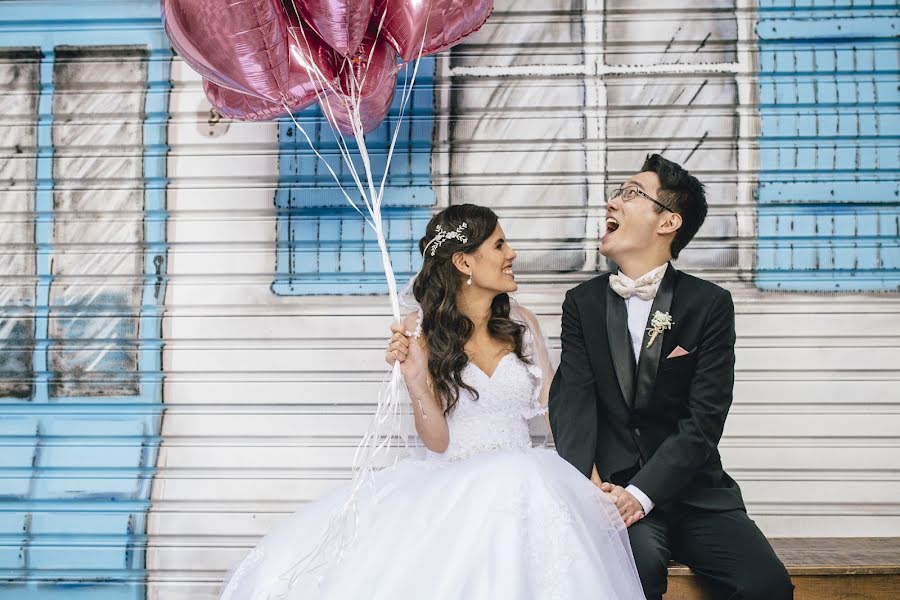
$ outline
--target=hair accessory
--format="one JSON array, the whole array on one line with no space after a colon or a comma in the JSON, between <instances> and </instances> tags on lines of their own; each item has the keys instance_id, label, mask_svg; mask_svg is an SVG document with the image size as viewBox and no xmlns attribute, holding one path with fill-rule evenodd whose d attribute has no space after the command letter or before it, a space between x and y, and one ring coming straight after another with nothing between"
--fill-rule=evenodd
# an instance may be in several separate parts
<instances>
[{"instance_id":1,"label":"hair accessory","mask_svg":"<svg viewBox=\"0 0 900 600\"><path fill-rule=\"evenodd\" d=\"M464 244L468 243L468 237L462 234L468 227L467 222L463 222L455 231L450 232L444 231L440 223L436 227L437 235L427 244L423 252L423 256L427 252L429 247L431 247L430 255L434 257L438 249L443 243L451 239L457 239L460 243Z\"/></svg>"}]
</instances>

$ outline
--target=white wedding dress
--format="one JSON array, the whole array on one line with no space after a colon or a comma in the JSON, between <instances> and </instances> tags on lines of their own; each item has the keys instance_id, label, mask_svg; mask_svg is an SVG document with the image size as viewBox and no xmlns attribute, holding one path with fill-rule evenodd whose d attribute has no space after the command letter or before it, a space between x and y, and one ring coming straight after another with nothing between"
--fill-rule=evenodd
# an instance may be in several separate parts
<instances>
[{"instance_id":1,"label":"white wedding dress","mask_svg":"<svg viewBox=\"0 0 900 600\"><path fill-rule=\"evenodd\" d=\"M449 419L450 446L442 455L427 450L423 459L407 459L377 473L374 486L365 489L358 501L356 533L338 560L330 561L313 577L301 577L289 584L283 575L306 556L316 552L332 516L342 505L349 490L343 488L309 505L274 527L232 572L223 589L220 600L445 600L644 599L625 526L611 500L553 450L533 447L527 420L545 412L551 369L544 339L532 314L514 305L512 317L526 324L525 349L533 364L524 363L513 353L505 355L490 378L471 362L462 373L465 381L480 392L477 401L464 389Z\"/></svg>"}]
</instances>

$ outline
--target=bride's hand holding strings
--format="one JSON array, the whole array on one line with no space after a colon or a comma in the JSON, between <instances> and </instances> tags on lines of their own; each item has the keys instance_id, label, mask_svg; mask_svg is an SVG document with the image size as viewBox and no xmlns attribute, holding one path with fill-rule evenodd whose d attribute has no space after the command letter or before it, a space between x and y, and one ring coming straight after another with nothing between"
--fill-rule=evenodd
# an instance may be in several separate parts
<instances>
[{"instance_id":1,"label":"bride's hand holding strings","mask_svg":"<svg viewBox=\"0 0 900 600\"><path fill-rule=\"evenodd\" d=\"M386 350L385 359L388 364L393 366L396 361L400 362L401 371L410 389L414 386L423 389L427 389L425 374L426 370L426 358L418 339L407 334L408 329L405 324L395 322L391 327L392 334Z\"/></svg>"},{"instance_id":2,"label":"bride's hand holding strings","mask_svg":"<svg viewBox=\"0 0 900 600\"><path fill-rule=\"evenodd\" d=\"M392 336L386 349L385 360L392 366L399 363L412 404L415 417L416 430L426 447L434 452L441 453L445 452L449 445L449 429L441 404L430 391L427 375L427 356L420 339L408 333L416 327L416 318L408 317L406 323L396 323L391 326Z\"/></svg>"}]
</instances>

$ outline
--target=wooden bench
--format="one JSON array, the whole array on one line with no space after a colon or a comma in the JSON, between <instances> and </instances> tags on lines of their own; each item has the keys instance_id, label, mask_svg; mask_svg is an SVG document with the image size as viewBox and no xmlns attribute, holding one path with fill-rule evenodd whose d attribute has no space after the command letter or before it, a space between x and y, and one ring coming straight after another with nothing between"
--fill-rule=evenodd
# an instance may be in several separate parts
<instances>
[{"instance_id":1,"label":"wooden bench","mask_svg":"<svg viewBox=\"0 0 900 600\"><path fill-rule=\"evenodd\" d=\"M771 540L773 547L788 569L795 587L795 600L892 600L900 598L900 538L784 538ZM669 569L669 585L665 600L714 600L714 596L687 567L673 562Z\"/></svg>"}]
</instances>

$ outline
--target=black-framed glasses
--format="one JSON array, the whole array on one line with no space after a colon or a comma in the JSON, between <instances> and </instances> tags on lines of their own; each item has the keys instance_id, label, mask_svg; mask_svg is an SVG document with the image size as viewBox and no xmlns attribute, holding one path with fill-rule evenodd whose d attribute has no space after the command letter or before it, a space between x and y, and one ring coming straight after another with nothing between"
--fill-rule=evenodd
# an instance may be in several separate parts
<instances>
[{"instance_id":1,"label":"black-framed glasses","mask_svg":"<svg viewBox=\"0 0 900 600\"><path fill-rule=\"evenodd\" d=\"M674 212L673 210L656 199L653 198L636 186L625 186L623 187L619 187L611 188L607 196L607 202L610 202L616 198L621 197L624 202L632 200L639 195L649 200L664 209L670 212Z\"/></svg>"}]
</instances>

